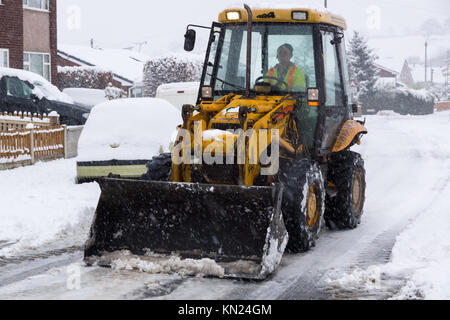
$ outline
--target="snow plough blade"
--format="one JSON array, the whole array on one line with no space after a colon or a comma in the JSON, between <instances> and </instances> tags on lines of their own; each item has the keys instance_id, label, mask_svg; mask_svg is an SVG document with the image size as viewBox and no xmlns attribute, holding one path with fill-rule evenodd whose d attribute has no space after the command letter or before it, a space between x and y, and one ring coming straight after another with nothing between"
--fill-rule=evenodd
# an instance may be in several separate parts
<instances>
[{"instance_id":1,"label":"snow plough blade","mask_svg":"<svg viewBox=\"0 0 450 320\"><path fill-rule=\"evenodd\" d=\"M101 187L101 195L95 215L89 239L85 249L85 260L88 264L94 261L110 264L109 258L98 260L99 257L105 257L119 251L126 251L144 258L154 256L178 256L184 259L212 259L224 270L221 276L254 279L264 279L275 270L281 260L288 238L281 212L282 188L280 184L270 187L250 187L149 181L116 179L103 179L99 182Z\"/></svg>"}]
</instances>

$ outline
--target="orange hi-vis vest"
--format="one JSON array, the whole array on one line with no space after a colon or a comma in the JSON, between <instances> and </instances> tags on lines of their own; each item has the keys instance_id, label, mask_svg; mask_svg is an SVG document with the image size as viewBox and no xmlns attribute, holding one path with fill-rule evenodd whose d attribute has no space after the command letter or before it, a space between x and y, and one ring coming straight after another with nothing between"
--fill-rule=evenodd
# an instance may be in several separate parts
<instances>
[{"instance_id":1,"label":"orange hi-vis vest","mask_svg":"<svg viewBox=\"0 0 450 320\"><path fill-rule=\"evenodd\" d=\"M292 90L293 86L294 75L296 68L295 64L294 66L292 66L289 72L288 85L289 83L289 89ZM275 67L273 67L269 72L269 76L272 78L275 72ZM272 85L273 83L273 79L269 79L270 84Z\"/></svg>"}]
</instances>

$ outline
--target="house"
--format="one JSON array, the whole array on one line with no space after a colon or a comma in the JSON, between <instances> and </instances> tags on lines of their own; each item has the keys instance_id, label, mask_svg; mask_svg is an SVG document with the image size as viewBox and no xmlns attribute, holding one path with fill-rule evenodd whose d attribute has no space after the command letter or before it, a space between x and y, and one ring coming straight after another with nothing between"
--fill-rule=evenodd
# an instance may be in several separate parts
<instances>
[{"instance_id":1,"label":"house","mask_svg":"<svg viewBox=\"0 0 450 320\"><path fill-rule=\"evenodd\" d=\"M57 0L0 0L0 67L7 67L19 69L24 69L39 74L56 85L58 81L57 76L57 66L56 62L57 52Z\"/></svg>"},{"instance_id":2,"label":"house","mask_svg":"<svg viewBox=\"0 0 450 320\"><path fill-rule=\"evenodd\" d=\"M139 96L139 92L142 92L143 80L143 71L144 65L151 57L141 53L127 49L98 48L91 46L70 45L60 44L58 50L58 66L62 67L71 66L69 67L82 66L96 67L113 72L113 85L122 89L128 92L130 97Z\"/></svg>"},{"instance_id":3,"label":"house","mask_svg":"<svg viewBox=\"0 0 450 320\"><path fill-rule=\"evenodd\" d=\"M395 87L397 84L397 79L400 73L396 71L386 67L379 64L375 64L376 71L379 78L378 83L381 83L387 85L391 85Z\"/></svg>"}]
</instances>

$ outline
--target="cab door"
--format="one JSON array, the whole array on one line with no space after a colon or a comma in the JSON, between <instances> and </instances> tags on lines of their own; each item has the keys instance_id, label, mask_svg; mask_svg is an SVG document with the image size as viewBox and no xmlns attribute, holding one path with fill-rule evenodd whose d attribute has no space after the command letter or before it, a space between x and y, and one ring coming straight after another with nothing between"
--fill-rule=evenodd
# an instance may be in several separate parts
<instances>
[{"instance_id":1,"label":"cab door","mask_svg":"<svg viewBox=\"0 0 450 320\"><path fill-rule=\"evenodd\" d=\"M320 142L319 155L325 155L330 153L334 145L341 128L348 116L347 107L348 99L346 95L343 83L343 66L341 65L340 52L338 48L340 44L335 30L330 28L320 30L321 35L322 55L323 93L321 107L321 115Z\"/></svg>"}]
</instances>

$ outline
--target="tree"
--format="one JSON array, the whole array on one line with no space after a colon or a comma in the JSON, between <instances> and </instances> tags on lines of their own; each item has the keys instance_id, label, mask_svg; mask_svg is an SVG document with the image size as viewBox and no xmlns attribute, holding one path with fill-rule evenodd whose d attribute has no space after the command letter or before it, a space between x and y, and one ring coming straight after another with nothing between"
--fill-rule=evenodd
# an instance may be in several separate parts
<instances>
[{"instance_id":1,"label":"tree","mask_svg":"<svg viewBox=\"0 0 450 320\"><path fill-rule=\"evenodd\" d=\"M375 67L375 62L378 58L371 48L369 48L366 40L355 30L353 37L349 43L349 47L348 58L350 77L358 83L358 89L357 98L359 102L364 104L374 92L375 85L378 79L376 65Z\"/></svg>"},{"instance_id":2,"label":"tree","mask_svg":"<svg viewBox=\"0 0 450 320\"><path fill-rule=\"evenodd\" d=\"M172 56L166 57L156 58L147 62L144 67L144 96L149 97L154 97L157 91L157 88L162 84L177 82L188 82L199 81L200 79L202 68L202 61L194 58Z\"/></svg>"}]
</instances>

